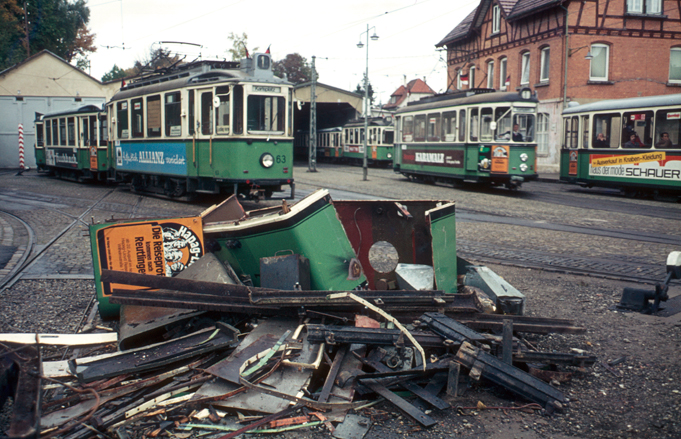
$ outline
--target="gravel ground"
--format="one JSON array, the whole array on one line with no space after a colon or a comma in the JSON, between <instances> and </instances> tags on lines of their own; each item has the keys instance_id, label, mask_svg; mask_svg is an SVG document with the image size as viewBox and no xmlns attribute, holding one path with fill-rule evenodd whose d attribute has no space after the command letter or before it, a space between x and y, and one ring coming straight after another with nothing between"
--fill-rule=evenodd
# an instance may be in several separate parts
<instances>
[{"instance_id":1,"label":"gravel ground","mask_svg":"<svg viewBox=\"0 0 681 439\"><path fill-rule=\"evenodd\" d=\"M565 411L549 416L515 410L495 410L451 409L430 414L441 423L426 432L386 403L382 403L362 413L376 421L366 438L442 438L447 437L504 439L509 438L681 438L681 316L655 317L613 310L625 286L645 287L609 280L487 264L528 297L527 314L542 317L569 318L588 331L581 335L525 336L528 342L545 351L566 352L577 349L598 357L599 362L622 360L614 368L619 377L598 364L586 370L572 369L573 378L559 387L571 400ZM91 280L21 280L0 295L0 332L73 332L83 319L94 296L94 286ZM377 177L369 170L376 195L389 193L396 199L453 199L461 206L482 211L527 217L570 224L587 224L604 221L614 228L630 228L637 224L646 224L646 231L681 235L681 221L649 221L645 218L578 209L560 211L554 206L523 203L511 196L412 184L396 184L396 179ZM499 240L507 244L519 242L560 252L588 254L592 245L611 253L632 254L636 251L662 263L668 251L677 249L639 242L599 241L592 237L573 234L557 235L529 228L476 223L458 225L457 236L464 239ZM450 402L457 407L475 407L480 401L488 407L509 407L521 401L499 387L483 382L466 387L462 396ZM204 208L199 206L184 207L164 202L145 199L137 205L134 195L116 192L116 202L127 207L128 215L189 210L193 213ZM363 185L353 179L341 180L335 176L298 173L298 188L310 190L324 185L326 179L338 190L355 190ZM40 244L49 241L51 233L60 231L72 218L58 224L38 209L28 212L15 212L44 233L39 237ZM291 438L327 438L330 434L321 428L279 435ZM59 182L50 188L39 184L34 189L56 194L62 189L82 186ZM58 359L72 354L63 350L52 349L45 352L46 359ZM78 189L79 196L95 200L102 190ZM64 208L59 210L77 216L89 205L85 202L78 209ZM0 195L12 190L4 180L0 186ZM681 286L670 290L672 296L681 295ZM0 432L6 427L6 418L0 417ZM78 240L78 234L70 234L68 239ZM649 201L633 200L637 204L646 205ZM69 246L62 246L60 252L69 252ZM104 210L94 215L104 217ZM31 180L25 186L31 190ZM245 205L247 210L257 206Z\"/></svg>"}]
</instances>

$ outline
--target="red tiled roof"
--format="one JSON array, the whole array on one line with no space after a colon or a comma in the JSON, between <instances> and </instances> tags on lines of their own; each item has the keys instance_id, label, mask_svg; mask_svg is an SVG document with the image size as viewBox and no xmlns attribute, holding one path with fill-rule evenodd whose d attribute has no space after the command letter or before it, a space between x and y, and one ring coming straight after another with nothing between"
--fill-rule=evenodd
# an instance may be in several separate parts
<instances>
[{"instance_id":1,"label":"red tiled roof","mask_svg":"<svg viewBox=\"0 0 681 439\"><path fill-rule=\"evenodd\" d=\"M436 94L423 80L419 79L415 79L408 82L406 86L402 85L394 92L391 95L391 97L398 97L394 103L389 103L384 105L383 108L386 109L397 108L407 98L409 94L415 93L428 94Z\"/></svg>"},{"instance_id":2,"label":"red tiled roof","mask_svg":"<svg viewBox=\"0 0 681 439\"><path fill-rule=\"evenodd\" d=\"M414 79L407 84L407 90L411 93L431 93L436 94L423 80L419 79Z\"/></svg>"}]
</instances>

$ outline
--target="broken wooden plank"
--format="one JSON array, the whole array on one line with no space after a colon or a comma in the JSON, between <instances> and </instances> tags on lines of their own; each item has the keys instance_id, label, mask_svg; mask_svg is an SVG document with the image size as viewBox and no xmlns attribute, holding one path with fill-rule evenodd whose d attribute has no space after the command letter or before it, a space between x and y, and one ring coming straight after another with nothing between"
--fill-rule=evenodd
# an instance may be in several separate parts
<instances>
[{"instance_id":1,"label":"broken wooden plank","mask_svg":"<svg viewBox=\"0 0 681 439\"><path fill-rule=\"evenodd\" d=\"M0 342L33 345L72 346L83 346L114 343L118 342L118 334L114 332L110 333L68 334L38 333L8 333L0 334Z\"/></svg>"}]
</instances>

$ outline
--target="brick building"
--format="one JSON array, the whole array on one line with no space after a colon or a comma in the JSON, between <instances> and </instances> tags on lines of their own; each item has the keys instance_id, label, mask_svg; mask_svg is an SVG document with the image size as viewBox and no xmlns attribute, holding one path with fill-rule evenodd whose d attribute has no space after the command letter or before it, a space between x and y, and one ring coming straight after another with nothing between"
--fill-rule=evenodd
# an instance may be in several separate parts
<instances>
[{"instance_id":1,"label":"brick building","mask_svg":"<svg viewBox=\"0 0 681 439\"><path fill-rule=\"evenodd\" d=\"M679 93L681 85L681 13L677 0L481 0L477 7L436 45L447 49L449 89L465 89L479 87L512 90L529 87L536 91L540 101L537 132L540 171L557 171L561 138L561 111L571 101L585 103L606 99Z\"/></svg>"}]
</instances>

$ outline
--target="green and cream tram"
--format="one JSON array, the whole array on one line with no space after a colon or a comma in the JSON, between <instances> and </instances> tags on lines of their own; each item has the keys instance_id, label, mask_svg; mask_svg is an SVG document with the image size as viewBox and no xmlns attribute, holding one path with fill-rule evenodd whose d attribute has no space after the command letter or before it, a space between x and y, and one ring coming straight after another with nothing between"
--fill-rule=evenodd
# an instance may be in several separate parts
<instances>
[{"instance_id":1,"label":"green and cream tram","mask_svg":"<svg viewBox=\"0 0 681 439\"><path fill-rule=\"evenodd\" d=\"M538 97L526 88L518 92L496 92L490 89L477 89L459 93L438 95L410 103L396 113L397 132L394 149L394 171L402 174L415 181L438 182L470 181L505 186L511 189L517 188L525 181L536 179L536 136L535 131Z\"/></svg>"},{"instance_id":2,"label":"green and cream tram","mask_svg":"<svg viewBox=\"0 0 681 439\"><path fill-rule=\"evenodd\" d=\"M588 187L607 187L620 189L626 194L665 192L681 192L681 94L667 95L600 101L582 105L571 106L563 111L563 139L560 162L560 180Z\"/></svg>"}]
</instances>

